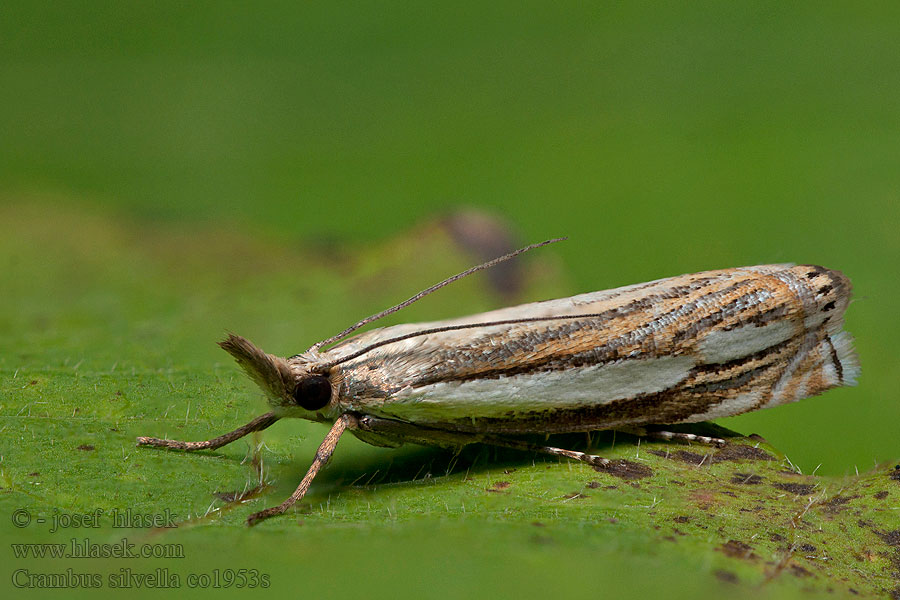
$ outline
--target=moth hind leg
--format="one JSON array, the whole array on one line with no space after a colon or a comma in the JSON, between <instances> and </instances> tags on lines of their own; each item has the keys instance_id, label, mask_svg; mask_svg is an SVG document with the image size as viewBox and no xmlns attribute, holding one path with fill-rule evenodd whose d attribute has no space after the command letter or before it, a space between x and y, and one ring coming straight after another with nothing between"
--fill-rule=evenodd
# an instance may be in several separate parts
<instances>
[{"instance_id":1,"label":"moth hind leg","mask_svg":"<svg viewBox=\"0 0 900 600\"><path fill-rule=\"evenodd\" d=\"M476 443L529 452L535 452L565 457L598 466L609 466L612 461L603 457L578 451L561 448L493 434L459 432L433 429L402 422L365 415L359 419L359 428L366 432L387 436L396 440L405 441L425 445L461 448L466 445Z\"/></svg>"},{"instance_id":2,"label":"moth hind leg","mask_svg":"<svg viewBox=\"0 0 900 600\"><path fill-rule=\"evenodd\" d=\"M552 455L565 457L587 463L593 466L603 467L607 467L611 465L613 461L604 457L583 452L550 446L545 446L526 443L527 447L519 447L517 448L526 450ZM514 440L485 440L485 442L494 445L500 445L505 442ZM512 445L508 447L517 447Z\"/></svg>"},{"instance_id":3,"label":"moth hind leg","mask_svg":"<svg viewBox=\"0 0 900 600\"><path fill-rule=\"evenodd\" d=\"M648 432L647 437L669 441L697 442L706 445L721 447L725 445L726 441L721 438L699 435L683 432L674 432L663 430Z\"/></svg>"},{"instance_id":4,"label":"moth hind leg","mask_svg":"<svg viewBox=\"0 0 900 600\"><path fill-rule=\"evenodd\" d=\"M616 431L639 437L643 437L667 441L694 442L712 446L720 447L725 446L726 442L723 438L707 436L684 432L676 432L665 430L657 430L640 427L635 427L631 428L616 428Z\"/></svg>"},{"instance_id":5,"label":"moth hind leg","mask_svg":"<svg viewBox=\"0 0 900 600\"><path fill-rule=\"evenodd\" d=\"M600 467L610 467L615 462L603 457L585 452L560 448L546 445L530 444L525 443L520 447L521 442L504 438L492 437L486 437L483 442L494 445L504 445L508 447L517 447L546 454L566 457ZM616 428L615 431L637 436L668 441L695 442L711 446L722 447L727 443L721 438L684 432L674 432L666 430L656 430L639 427L631 428ZM587 449L590 450L590 442Z\"/></svg>"}]
</instances>

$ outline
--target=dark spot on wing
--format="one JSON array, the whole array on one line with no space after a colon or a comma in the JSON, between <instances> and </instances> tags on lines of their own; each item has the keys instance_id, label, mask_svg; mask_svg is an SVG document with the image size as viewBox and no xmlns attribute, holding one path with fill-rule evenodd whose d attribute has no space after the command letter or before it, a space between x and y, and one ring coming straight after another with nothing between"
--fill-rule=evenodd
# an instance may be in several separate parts
<instances>
[{"instance_id":1,"label":"dark spot on wing","mask_svg":"<svg viewBox=\"0 0 900 600\"><path fill-rule=\"evenodd\" d=\"M830 355L839 383L844 384L843 370L843 366L840 360L837 352L832 341L831 336L825 336L824 340L826 341L830 349Z\"/></svg>"},{"instance_id":2,"label":"dark spot on wing","mask_svg":"<svg viewBox=\"0 0 900 600\"><path fill-rule=\"evenodd\" d=\"M801 265L802 267L806 267L811 270L804 275L808 279L812 279L820 275L826 275L831 276L829 269L823 267L818 265Z\"/></svg>"}]
</instances>

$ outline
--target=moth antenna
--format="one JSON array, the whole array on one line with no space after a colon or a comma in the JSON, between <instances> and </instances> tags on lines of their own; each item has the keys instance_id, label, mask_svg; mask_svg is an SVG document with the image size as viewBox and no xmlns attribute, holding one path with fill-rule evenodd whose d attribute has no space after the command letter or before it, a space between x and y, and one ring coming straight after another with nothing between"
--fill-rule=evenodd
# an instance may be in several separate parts
<instances>
[{"instance_id":1,"label":"moth antenna","mask_svg":"<svg viewBox=\"0 0 900 600\"><path fill-rule=\"evenodd\" d=\"M437 333L473 328L533 322L573 319L596 318L608 316L604 313L587 313L589 314L561 315L542 317L536 317L454 325L425 329L374 343L346 356L326 363L317 364L314 370L321 373L334 366L359 357L381 346L415 337Z\"/></svg>"},{"instance_id":2,"label":"moth antenna","mask_svg":"<svg viewBox=\"0 0 900 600\"><path fill-rule=\"evenodd\" d=\"M560 237L532 244L468 269L450 277L420 292L408 299L394 306L365 318L337 334L319 342L311 346L307 352L318 352L322 347L339 341L360 328L370 323L402 309L445 286L471 274L497 265L530 250L567 239L567 237Z\"/></svg>"}]
</instances>

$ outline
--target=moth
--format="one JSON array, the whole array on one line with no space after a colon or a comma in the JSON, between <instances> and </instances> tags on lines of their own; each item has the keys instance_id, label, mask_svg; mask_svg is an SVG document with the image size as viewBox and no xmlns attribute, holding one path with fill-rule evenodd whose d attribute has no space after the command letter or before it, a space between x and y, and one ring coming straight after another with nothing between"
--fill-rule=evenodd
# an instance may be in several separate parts
<instances>
[{"instance_id":1,"label":"moth","mask_svg":"<svg viewBox=\"0 0 900 600\"><path fill-rule=\"evenodd\" d=\"M548 239L461 272L310 347L306 352L285 358L266 353L241 336L231 335L219 344L266 393L271 410L229 433L198 443L139 436L137 444L190 451L217 448L288 417L332 424L308 471L293 494L281 504L250 515L248 525L285 512L305 495L317 473L328 461L346 430L370 445L395 447L405 443L458 447L477 442L562 456L597 465L610 465L609 459L577 451L531 443L523 436L614 429L717 444L721 439L649 430L657 426L704 421L793 402L839 386L854 385L860 369L850 335L841 329L852 286L841 272L812 265L773 264L708 271L553 300L525 304L461 318L433 322L387 326L348 337L367 324L399 310L455 280L556 240Z\"/></svg>"}]
</instances>

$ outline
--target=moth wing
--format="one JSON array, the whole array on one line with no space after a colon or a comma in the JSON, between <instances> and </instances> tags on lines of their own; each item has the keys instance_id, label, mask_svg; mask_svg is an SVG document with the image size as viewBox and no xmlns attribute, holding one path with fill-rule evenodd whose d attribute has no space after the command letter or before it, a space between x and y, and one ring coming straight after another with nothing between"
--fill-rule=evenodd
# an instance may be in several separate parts
<instances>
[{"instance_id":1,"label":"moth wing","mask_svg":"<svg viewBox=\"0 0 900 600\"><path fill-rule=\"evenodd\" d=\"M586 315L590 317L483 326L416 336L384 345L339 365L344 404L350 410L447 429L516 432L574 431L653 423L674 423L739 413L804 397L838 385L848 385L858 369L848 338L839 338L842 314L849 298L849 282L840 273L812 266L765 265L693 274L555 300L532 303L451 320L386 327L361 334L329 351L328 360L352 354L373 344L426 329L516 319ZM783 382L794 376L809 376L802 385L787 386ZM816 375L844 368L845 373L839 378Z\"/></svg>"}]
</instances>

